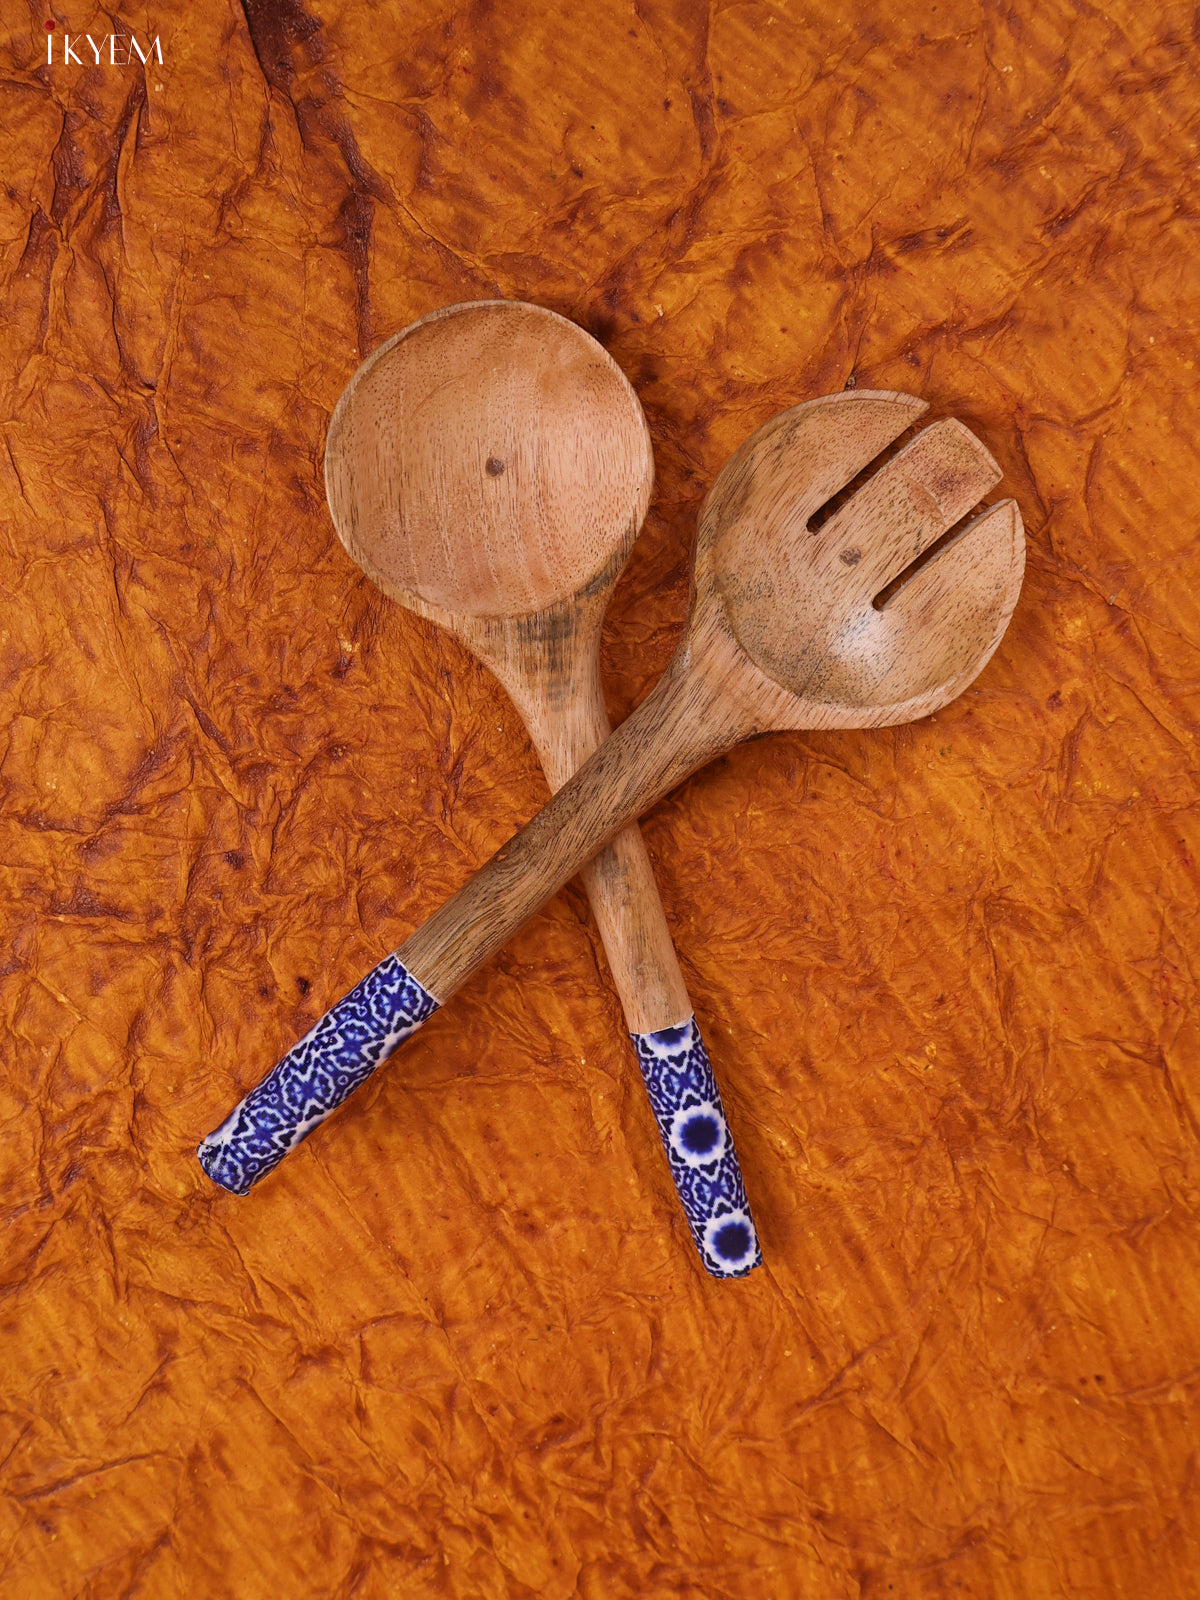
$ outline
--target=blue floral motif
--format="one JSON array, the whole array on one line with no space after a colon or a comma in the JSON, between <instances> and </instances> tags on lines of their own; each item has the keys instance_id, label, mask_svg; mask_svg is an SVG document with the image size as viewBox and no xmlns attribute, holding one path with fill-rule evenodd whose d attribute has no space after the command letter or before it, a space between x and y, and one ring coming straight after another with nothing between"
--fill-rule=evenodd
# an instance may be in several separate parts
<instances>
[{"instance_id":1,"label":"blue floral motif","mask_svg":"<svg viewBox=\"0 0 1200 1600\"><path fill-rule=\"evenodd\" d=\"M707 1053L694 1018L679 1026L631 1036L676 1187L700 1255L709 1274L721 1278L746 1276L762 1259L736 1155Z\"/></svg>"},{"instance_id":2,"label":"blue floral motif","mask_svg":"<svg viewBox=\"0 0 1200 1600\"><path fill-rule=\"evenodd\" d=\"M358 1088L440 1005L392 954L386 958L332 1008L198 1148L198 1158L209 1178L235 1194L245 1194Z\"/></svg>"}]
</instances>

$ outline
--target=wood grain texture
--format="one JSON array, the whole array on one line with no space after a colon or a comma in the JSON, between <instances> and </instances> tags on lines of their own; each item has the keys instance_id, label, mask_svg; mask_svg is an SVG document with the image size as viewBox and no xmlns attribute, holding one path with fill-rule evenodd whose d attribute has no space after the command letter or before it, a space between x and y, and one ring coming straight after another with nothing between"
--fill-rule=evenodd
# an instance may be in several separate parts
<instances>
[{"instance_id":1,"label":"wood grain texture","mask_svg":"<svg viewBox=\"0 0 1200 1600\"><path fill-rule=\"evenodd\" d=\"M1198 58L1190 6L939 3L899 14L870 4L417 5L163 3L163 70L46 69L42 14L3 0L0 389L3 1005L0 1590L24 1600L99 1597L805 1600L1192 1598L1198 1564L1194 1419L1200 1370L1197 920L1200 555L1195 534ZM322 1009L538 809L548 792L514 710L462 648L386 607L345 556L324 509L320 462L330 409L364 353L439 304L499 294L536 299L594 331L636 385L656 443L657 495L604 627L604 667L615 720L641 701L670 659L687 609L688 549L702 497L738 443L780 408L847 385L915 392L977 431L1005 472L1030 533L1025 594L1000 652L960 702L911 728L780 735L741 747L663 801L643 827L702 1024L717 1056L769 1267L731 1289L691 1262L581 892L566 890L435 1018L328 1141L311 1141L251 1203L214 1196L190 1155L196 1137Z\"/></svg>"}]
</instances>

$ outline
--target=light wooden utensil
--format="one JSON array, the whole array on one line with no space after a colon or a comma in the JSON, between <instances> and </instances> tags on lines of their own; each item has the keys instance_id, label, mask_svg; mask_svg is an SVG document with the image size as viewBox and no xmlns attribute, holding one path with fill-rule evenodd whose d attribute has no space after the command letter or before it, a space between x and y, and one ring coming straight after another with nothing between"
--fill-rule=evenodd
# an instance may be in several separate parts
<instances>
[{"instance_id":1,"label":"light wooden utensil","mask_svg":"<svg viewBox=\"0 0 1200 1600\"><path fill-rule=\"evenodd\" d=\"M583 329L548 310L524 303L492 301L445 307L400 332L360 366L341 397L330 426L324 463L328 497L338 534L357 564L398 603L449 630L492 670L519 710L552 789L557 791L611 732L600 677L601 628L606 605L644 519L654 480L649 430L635 393L615 362ZM714 1276L742 1276L761 1259L720 1094L694 1017L640 831L633 823L581 870L650 1096L666 1154L701 1260ZM657 1068L664 1055L675 1063L665 1084Z\"/></svg>"},{"instance_id":2,"label":"light wooden utensil","mask_svg":"<svg viewBox=\"0 0 1200 1600\"><path fill-rule=\"evenodd\" d=\"M855 391L802 404L765 424L741 447L720 474L702 509L694 550L692 601L680 646L657 687L534 819L429 920L336 1005L200 1147L200 1160L214 1181L242 1194L271 1169L614 834L702 764L747 737L773 729L830 729L881 726L915 720L944 706L972 681L997 649L1018 597L1024 566L1023 528L1016 504L1006 499L957 528L1002 475L989 453L962 424L950 418L928 426L868 478L850 499L812 533L809 520L926 411L923 401L899 393Z\"/></svg>"}]
</instances>

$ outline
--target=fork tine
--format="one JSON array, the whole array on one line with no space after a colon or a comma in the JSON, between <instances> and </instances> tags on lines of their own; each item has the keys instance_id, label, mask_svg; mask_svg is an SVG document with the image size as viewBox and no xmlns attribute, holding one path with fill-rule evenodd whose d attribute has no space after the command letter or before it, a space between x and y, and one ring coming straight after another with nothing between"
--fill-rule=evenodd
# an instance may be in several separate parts
<instances>
[{"instance_id":1,"label":"fork tine","mask_svg":"<svg viewBox=\"0 0 1200 1600\"><path fill-rule=\"evenodd\" d=\"M1015 500L1007 499L981 512L896 591L876 614L885 625L882 632L904 648L887 652L896 657L895 667L881 679L881 688L898 690L908 698L925 691L932 682L946 684L938 703L945 703L959 694L991 658L1003 635L1019 595L1024 568L1025 547L1023 523Z\"/></svg>"},{"instance_id":2,"label":"fork tine","mask_svg":"<svg viewBox=\"0 0 1200 1600\"><path fill-rule=\"evenodd\" d=\"M872 595L973 508L1002 477L1000 467L979 440L957 419L947 418L931 424L874 474L819 532L828 570L836 571L835 560L859 568L857 573L864 595Z\"/></svg>"},{"instance_id":3,"label":"fork tine","mask_svg":"<svg viewBox=\"0 0 1200 1600\"><path fill-rule=\"evenodd\" d=\"M719 525L727 533L745 511L752 526L762 520L765 484L786 484L787 526L807 537L807 520L926 412L929 403L901 392L855 390L806 402L776 415L745 440L723 468L702 506L697 539L698 558L702 564L710 537Z\"/></svg>"},{"instance_id":4,"label":"fork tine","mask_svg":"<svg viewBox=\"0 0 1200 1600\"><path fill-rule=\"evenodd\" d=\"M806 693L829 704L858 707L869 701L880 709L870 720L872 726L915 720L953 699L978 673L999 645L1019 593L1024 563L1023 527L1015 501L1007 500L985 510L941 549L878 609L867 602L848 616L812 674Z\"/></svg>"}]
</instances>

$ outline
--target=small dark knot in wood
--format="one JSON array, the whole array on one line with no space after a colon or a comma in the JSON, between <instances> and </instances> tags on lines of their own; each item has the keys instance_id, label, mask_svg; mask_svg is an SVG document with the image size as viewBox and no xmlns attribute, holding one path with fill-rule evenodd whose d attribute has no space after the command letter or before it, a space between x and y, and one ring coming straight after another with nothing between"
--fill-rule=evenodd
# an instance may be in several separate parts
<instances>
[{"instance_id":1,"label":"small dark knot in wood","mask_svg":"<svg viewBox=\"0 0 1200 1600\"><path fill-rule=\"evenodd\" d=\"M840 552L840 560L845 564L850 567L857 565L862 559L862 552L856 548L849 548Z\"/></svg>"},{"instance_id":2,"label":"small dark knot in wood","mask_svg":"<svg viewBox=\"0 0 1200 1600\"><path fill-rule=\"evenodd\" d=\"M496 477L500 476L505 471L505 464L503 460L493 456L488 458L485 465L485 469L489 476Z\"/></svg>"}]
</instances>

